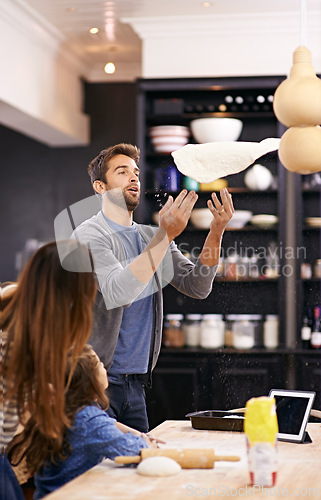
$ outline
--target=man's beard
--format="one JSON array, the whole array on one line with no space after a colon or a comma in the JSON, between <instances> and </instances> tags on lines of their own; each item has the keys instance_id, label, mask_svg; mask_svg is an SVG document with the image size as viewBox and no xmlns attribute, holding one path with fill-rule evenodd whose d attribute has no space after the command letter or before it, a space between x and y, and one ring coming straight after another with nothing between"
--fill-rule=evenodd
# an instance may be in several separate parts
<instances>
[{"instance_id":1,"label":"man's beard","mask_svg":"<svg viewBox=\"0 0 321 500\"><path fill-rule=\"evenodd\" d=\"M138 199L133 199L133 198L127 191L123 192L120 188L116 188L116 189L107 190L105 193L109 201L123 209L127 208L126 209L130 212L133 212L135 210L139 203L139 197L136 198Z\"/></svg>"}]
</instances>

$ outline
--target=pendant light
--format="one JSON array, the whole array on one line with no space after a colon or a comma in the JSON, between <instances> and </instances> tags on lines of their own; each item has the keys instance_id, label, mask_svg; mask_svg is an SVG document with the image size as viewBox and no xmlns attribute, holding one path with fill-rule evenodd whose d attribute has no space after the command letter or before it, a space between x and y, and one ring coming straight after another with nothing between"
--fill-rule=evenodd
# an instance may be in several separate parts
<instances>
[{"instance_id":1,"label":"pendant light","mask_svg":"<svg viewBox=\"0 0 321 500\"><path fill-rule=\"evenodd\" d=\"M295 51L293 55L293 64L289 77L280 84L276 90L273 102L274 112L278 120L288 128L281 138L278 154L281 162L289 171L305 174L321 171L321 81L316 75L312 65L311 51L305 46L306 18L306 0L301 0L301 45Z\"/></svg>"}]
</instances>

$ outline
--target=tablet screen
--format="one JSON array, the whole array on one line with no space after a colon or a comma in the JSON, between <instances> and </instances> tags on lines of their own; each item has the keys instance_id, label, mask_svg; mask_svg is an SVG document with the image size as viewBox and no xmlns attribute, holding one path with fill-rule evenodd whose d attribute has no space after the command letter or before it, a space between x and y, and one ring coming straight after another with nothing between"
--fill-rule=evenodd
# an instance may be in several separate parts
<instances>
[{"instance_id":1,"label":"tablet screen","mask_svg":"<svg viewBox=\"0 0 321 500\"><path fill-rule=\"evenodd\" d=\"M306 427L315 396L315 392L305 391L275 390L274 388L270 393L270 397L274 397L276 402L276 410L279 428L278 439L283 440L300 442L304 440Z\"/></svg>"}]
</instances>

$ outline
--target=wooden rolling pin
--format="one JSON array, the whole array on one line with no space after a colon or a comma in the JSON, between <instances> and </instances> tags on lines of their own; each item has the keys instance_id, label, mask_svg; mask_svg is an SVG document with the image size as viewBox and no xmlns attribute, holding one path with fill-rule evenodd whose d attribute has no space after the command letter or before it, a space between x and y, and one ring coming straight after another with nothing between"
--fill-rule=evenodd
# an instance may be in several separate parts
<instances>
[{"instance_id":1,"label":"wooden rolling pin","mask_svg":"<svg viewBox=\"0 0 321 500\"><path fill-rule=\"evenodd\" d=\"M121 464L131 464L138 463L143 460L150 457L161 456L172 458L184 469L209 469L213 468L216 461L240 461L240 456L219 456L214 454L214 449L159 449L147 448L141 450L141 454L136 456L121 456L115 457L115 462Z\"/></svg>"}]
</instances>

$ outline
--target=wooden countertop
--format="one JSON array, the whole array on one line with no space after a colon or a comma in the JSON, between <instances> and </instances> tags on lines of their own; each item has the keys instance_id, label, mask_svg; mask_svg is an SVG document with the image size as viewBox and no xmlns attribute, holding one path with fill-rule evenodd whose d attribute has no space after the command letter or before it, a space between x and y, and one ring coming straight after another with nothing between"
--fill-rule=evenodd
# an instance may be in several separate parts
<instances>
[{"instance_id":1,"label":"wooden countertop","mask_svg":"<svg viewBox=\"0 0 321 500\"><path fill-rule=\"evenodd\" d=\"M153 430L152 434L167 442L161 447L174 448L214 448L216 454L227 455L240 455L241 462L216 462L214 469L183 469L179 474L169 477L147 477L139 475L134 467L116 465L112 460L106 460L46 497L51 500L114 500L119 499L142 500L185 500L190 497L213 498L227 497L238 498L271 498L275 497L288 498L305 497L311 499L321 498L321 423L308 423L308 430L313 442L306 444L299 444L283 442L278 442L278 473L276 486L270 489L257 486L248 486L249 480L244 433L197 430L193 429L189 421L166 421Z\"/></svg>"}]
</instances>

